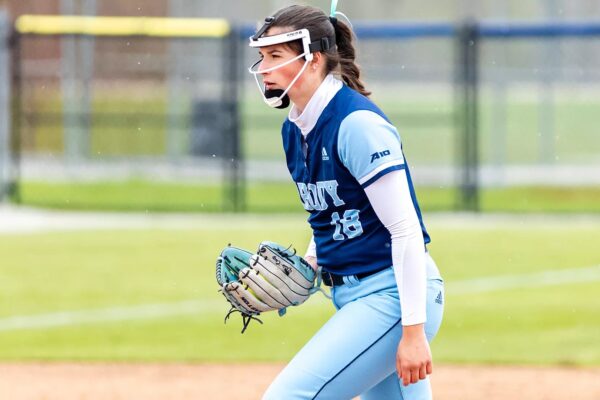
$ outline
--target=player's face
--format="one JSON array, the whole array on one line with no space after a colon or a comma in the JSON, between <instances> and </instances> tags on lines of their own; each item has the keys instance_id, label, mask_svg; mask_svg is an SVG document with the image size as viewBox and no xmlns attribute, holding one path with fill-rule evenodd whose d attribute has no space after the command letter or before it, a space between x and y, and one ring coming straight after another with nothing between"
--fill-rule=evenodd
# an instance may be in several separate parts
<instances>
[{"instance_id":1,"label":"player's face","mask_svg":"<svg viewBox=\"0 0 600 400\"><path fill-rule=\"evenodd\" d=\"M268 72L261 73L263 82L266 90L278 89L285 90L298 74L304 65L305 59L301 58L289 64ZM258 50L262 59L257 70L266 70L282 64L298 56L290 47L285 44L277 44L277 45L261 47ZM303 73L290 89L288 93L292 101L301 89L304 78ZM274 35L288 31L276 28L272 28L268 33Z\"/></svg>"}]
</instances>

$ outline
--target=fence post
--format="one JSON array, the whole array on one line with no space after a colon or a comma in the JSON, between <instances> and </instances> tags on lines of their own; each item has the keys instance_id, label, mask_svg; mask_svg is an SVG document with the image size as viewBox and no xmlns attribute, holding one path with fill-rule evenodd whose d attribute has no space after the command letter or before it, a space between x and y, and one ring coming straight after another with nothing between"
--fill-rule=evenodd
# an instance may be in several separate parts
<instances>
[{"instance_id":1,"label":"fence post","mask_svg":"<svg viewBox=\"0 0 600 400\"><path fill-rule=\"evenodd\" d=\"M91 130L91 82L93 78L94 60L94 35L69 35L61 37L61 89L63 100L62 110L63 114L63 120L64 150L67 162L79 163L90 156ZM73 0L60 0L60 12L64 15L76 15L81 14L91 16L95 15L96 5L94 0L85 0L81 2Z\"/></svg>"},{"instance_id":2,"label":"fence post","mask_svg":"<svg viewBox=\"0 0 600 400\"><path fill-rule=\"evenodd\" d=\"M460 164L459 170L459 195L458 208L469 211L479 211L479 185L478 124L478 53L479 41L478 28L475 22L468 21L460 27L458 37L458 58L456 68L457 72L458 92L458 136L459 140L457 145L458 159Z\"/></svg>"},{"instance_id":3,"label":"fence post","mask_svg":"<svg viewBox=\"0 0 600 400\"><path fill-rule=\"evenodd\" d=\"M231 105L231 117L226 130L229 136L225 142L227 147L224 158L224 165L227 176L224 188L224 200L225 210L239 212L246 210L246 191L242 145L240 114L241 93L243 82L240 75L243 58L239 52L243 51L240 45L240 33L237 26L232 26L229 35L226 39L223 61L225 81L223 97L227 104Z\"/></svg>"},{"instance_id":4,"label":"fence post","mask_svg":"<svg viewBox=\"0 0 600 400\"><path fill-rule=\"evenodd\" d=\"M10 162L11 158L10 149L10 117L11 113L10 100L10 69L11 67L9 45L10 33L11 32L9 19L5 11L0 8L0 202L2 202L8 197L10 182Z\"/></svg>"}]
</instances>

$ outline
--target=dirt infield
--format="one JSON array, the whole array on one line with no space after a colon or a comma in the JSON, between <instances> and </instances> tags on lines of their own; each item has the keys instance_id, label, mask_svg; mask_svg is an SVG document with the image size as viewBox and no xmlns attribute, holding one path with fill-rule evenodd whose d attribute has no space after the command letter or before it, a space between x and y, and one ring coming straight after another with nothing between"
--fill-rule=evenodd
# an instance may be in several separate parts
<instances>
[{"instance_id":1,"label":"dirt infield","mask_svg":"<svg viewBox=\"0 0 600 400\"><path fill-rule=\"evenodd\" d=\"M156 400L218 399L222 400L259 399L262 392L281 368L281 364L212 365L163 364L0 364L0 399L21 400L118 400L133 399ZM600 400L600 368L557 368L466 366L437 365L432 379L435 400L501 400L512 399L545 400L561 399Z\"/></svg>"}]
</instances>

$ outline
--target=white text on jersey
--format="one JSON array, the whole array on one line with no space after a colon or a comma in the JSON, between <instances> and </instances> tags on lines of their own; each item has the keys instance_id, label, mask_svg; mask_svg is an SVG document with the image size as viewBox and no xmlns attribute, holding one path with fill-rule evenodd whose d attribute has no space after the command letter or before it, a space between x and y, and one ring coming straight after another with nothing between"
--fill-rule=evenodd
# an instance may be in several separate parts
<instances>
[{"instance_id":1,"label":"white text on jersey","mask_svg":"<svg viewBox=\"0 0 600 400\"><path fill-rule=\"evenodd\" d=\"M337 180L329 180L327 181L319 181L315 184L309 183L296 182L300 196L302 200L305 209L309 211L314 210L326 210L329 205L326 198L325 191L333 201L334 206L340 206L346 203L339 197L337 192L338 184Z\"/></svg>"}]
</instances>

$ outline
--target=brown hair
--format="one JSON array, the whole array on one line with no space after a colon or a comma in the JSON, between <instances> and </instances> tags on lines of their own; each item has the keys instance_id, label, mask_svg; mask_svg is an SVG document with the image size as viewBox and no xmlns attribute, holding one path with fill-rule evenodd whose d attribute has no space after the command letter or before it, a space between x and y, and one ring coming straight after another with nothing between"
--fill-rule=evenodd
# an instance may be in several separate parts
<instances>
[{"instance_id":1,"label":"brown hair","mask_svg":"<svg viewBox=\"0 0 600 400\"><path fill-rule=\"evenodd\" d=\"M346 23L336 20L335 25L322 10L309 6L292 5L279 10L273 16L274 20L270 23L270 27L288 27L293 30L308 29L312 41L335 35L336 45L324 52L326 60L326 73L334 72L339 74L345 83L350 87L365 96L369 96L371 92L367 91L360 77L360 67L355 63L356 53L353 43L353 33ZM286 44L299 55L303 51L301 41L294 41Z\"/></svg>"}]
</instances>

